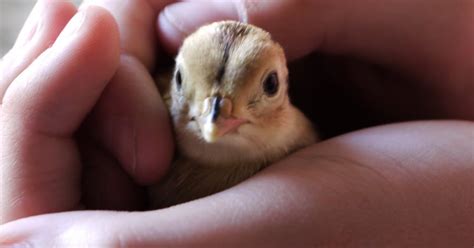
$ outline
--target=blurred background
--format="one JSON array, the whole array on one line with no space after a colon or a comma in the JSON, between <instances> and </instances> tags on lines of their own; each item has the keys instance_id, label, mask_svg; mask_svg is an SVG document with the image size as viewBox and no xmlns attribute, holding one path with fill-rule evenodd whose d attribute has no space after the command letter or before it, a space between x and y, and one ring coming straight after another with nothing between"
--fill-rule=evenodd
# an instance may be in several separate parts
<instances>
[{"instance_id":1,"label":"blurred background","mask_svg":"<svg viewBox=\"0 0 474 248\"><path fill-rule=\"evenodd\" d=\"M2 57L12 46L21 28L29 13L35 4L37 0L0 0L0 57ZM77 3L81 2L81 0L72 0L72 2ZM66 0L56 0L59 1L68 1Z\"/></svg>"}]
</instances>

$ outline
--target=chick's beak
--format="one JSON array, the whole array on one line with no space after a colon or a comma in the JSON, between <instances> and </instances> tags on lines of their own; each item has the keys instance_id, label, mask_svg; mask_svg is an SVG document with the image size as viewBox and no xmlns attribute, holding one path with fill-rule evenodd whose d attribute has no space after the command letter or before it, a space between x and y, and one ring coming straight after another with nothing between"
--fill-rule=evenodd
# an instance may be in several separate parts
<instances>
[{"instance_id":1,"label":"chick's beak","mask_svg":"<svg viewBox=\"0 0 474 248\"><path fill-rule=\"evenodd\" d=\"M201 129L202 135L205 140L210 143L217 141L221 137L236 130L243 124L247 121L243 119L237 118L231 116L232 110L232 104L231 100L226 98L222 98L219 96L216 96L205 99L203 109L201 121Z\"/></svg>"}]
</instances>

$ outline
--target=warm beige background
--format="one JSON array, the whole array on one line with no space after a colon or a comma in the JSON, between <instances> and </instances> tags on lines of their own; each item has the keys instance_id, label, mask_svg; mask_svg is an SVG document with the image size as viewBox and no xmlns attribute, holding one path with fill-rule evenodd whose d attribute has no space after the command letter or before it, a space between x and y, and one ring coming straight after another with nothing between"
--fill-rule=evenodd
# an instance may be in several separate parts
<instances>
[{"instance_id":1,"label":"warm beige background","mask_svg":"<svg viewBox=\"0 0 474 248\"><path fill-rule=\"evenodd\" d=\"M21 28L23 23L36 2L36 0L0 0L0 57L4 55L12 46ZM72 2L78 3L82 0L74 0ZM66 0L56 0L59 1L68 1Z\"/></svg>"}]
</instances>

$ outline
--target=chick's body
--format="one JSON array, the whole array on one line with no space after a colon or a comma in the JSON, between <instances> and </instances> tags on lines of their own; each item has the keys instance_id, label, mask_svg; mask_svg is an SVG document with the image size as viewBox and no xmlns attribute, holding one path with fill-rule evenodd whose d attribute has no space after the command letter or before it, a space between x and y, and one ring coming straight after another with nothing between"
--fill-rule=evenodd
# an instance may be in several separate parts
<instances>
[{"instance_id":1,"label":"chick's body","mask_svg":"<svg viewBox=\"0 0 474 248\"><path fill-rule=\"evenodd\" d=\"M288 74L285 56L282 48L272 40L269 34L261 29L251 25L230 21L212 23L199 29L185 40L176 59L176 66L172 80L161 87L173 121L178 149L178 155L167 178L152 189L152 197L155 207L167 206L195 199L223 190L240 182L256 173L267 165L298 149L315 142L317 137L309 120L291 104L287 92L288 86L287 82Z\"/></svg>"}]
</instances>

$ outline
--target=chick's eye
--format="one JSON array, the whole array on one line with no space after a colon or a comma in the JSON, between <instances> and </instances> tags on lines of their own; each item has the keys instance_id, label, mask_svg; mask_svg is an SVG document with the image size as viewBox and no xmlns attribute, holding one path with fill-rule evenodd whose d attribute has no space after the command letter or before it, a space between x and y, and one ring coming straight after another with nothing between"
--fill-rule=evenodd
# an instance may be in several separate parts
<instances>
[{"instance_id":1,"label":"chick's eye","mask_svg":"<svg viewBox=\"0 0 474 248\"><path fill-rule=\"evenodd\" d=\"M175 77L177 88L178 90L181 89L182 83L182 79L181 72L178 70Z\"/></svg>"},{"instance_id":2,"label":"chick's eye","mask_svg":"<svg viewBox=\"0 0 474 248\"><path fill-rule=\"evenodd\" d=\"M276 72L273 72L269 74L263 83L263 89L266 95L269 96L273 96L278 92L279 86L278 77Z\"/></svg>"}]
</instances>

